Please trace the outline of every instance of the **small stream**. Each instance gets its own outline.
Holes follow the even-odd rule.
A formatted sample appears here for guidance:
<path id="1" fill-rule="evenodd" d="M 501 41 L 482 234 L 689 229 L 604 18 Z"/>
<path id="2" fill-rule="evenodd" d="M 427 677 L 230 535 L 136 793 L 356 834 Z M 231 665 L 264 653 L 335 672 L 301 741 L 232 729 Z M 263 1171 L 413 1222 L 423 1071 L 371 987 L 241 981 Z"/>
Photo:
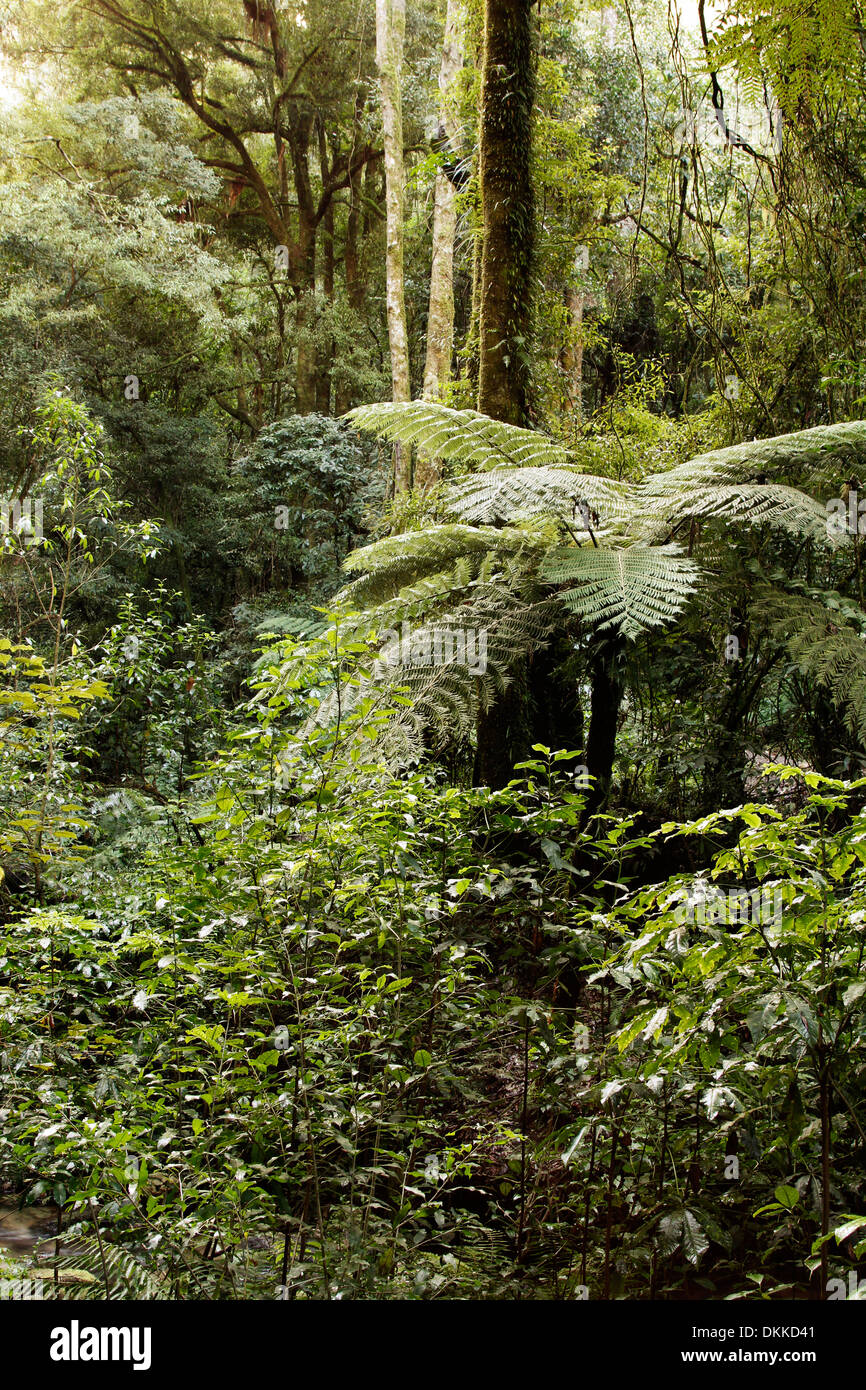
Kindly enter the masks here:
<path id="1" fill-rule="evenodd" d="M 0 1199 L 0 1298 L 17 1298 L 82 1297 L 84 1285 L 94 1285 L 98 1282 L 89 1271 L 53 1266 L 54 1253 L 70 1255 L 75 1249 L 75 1243 L 67 1244 L 62 1238 L 58 1253 L 56 1243 L 57 1209 L 49 1206 L 30 1206 L 21 1208 L 14 1198 Z M 30 1292 L 11 1291 L 19 1287 L 15 1281 L 22 1281 L 21 1287 L 27 1287 Z M 74 1286 L 70 1292 L 65 1286 Z"/>
<path id="2" fill-rule="evenodd" d="M 56 1210 L 50 1207 L 32 1206 L 21 1208 L 15 1199 L 0 1199 L 0 1246 L 16 1254 L 28 1255 L 41 1243 L 51 1239 L 56 1231 Z"/>

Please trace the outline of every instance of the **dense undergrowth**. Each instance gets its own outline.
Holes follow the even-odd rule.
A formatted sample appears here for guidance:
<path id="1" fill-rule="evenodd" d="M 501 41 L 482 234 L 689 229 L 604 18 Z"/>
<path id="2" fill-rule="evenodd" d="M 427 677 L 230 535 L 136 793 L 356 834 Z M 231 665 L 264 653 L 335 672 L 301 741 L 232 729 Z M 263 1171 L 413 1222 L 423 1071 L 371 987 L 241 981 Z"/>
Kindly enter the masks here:
<path id="1" fill-rule="evenodd" d="M 377 751 L 403 697 L 350 699 L 369 667 L 370 651 L 334 626 L 305 647 L 285 638 L 266 649 L 251 698 L 182 797 L 120 791 L 88 808 L 65 801 L 52 811 L 47 900 L 27 910 L 7 900 L 0 955 L 3 1006 L 0 1168 L 7 1191 L 56 1208 L 58 1266 L 90 1271 L 92 1296 L 196 1298 L 590 1298 L 815 1297 L 857 1265 L 862 1134 L 866 826 L 862 786 L 779 768 L 770 786 L 774 800 L 640 833 L 629 816 L 587 818 L 575 752 L 538 748 L 503 791 L 454 787 L 432 769 L 393 774 Z M 4 720 L 4 779 L 22 790 L 17 833 L 32 837 L 32 737 L 51 736 L 61 750 L 80 737 L 74 691 L 50 690 L 8 645 L 1 658 L 39 714 Z M 349 710 L 333 724 L 314 719 L 323 691 L 335 685 Z M 678 844 L 691 868 L 654 881 L 653 871 Z"/>

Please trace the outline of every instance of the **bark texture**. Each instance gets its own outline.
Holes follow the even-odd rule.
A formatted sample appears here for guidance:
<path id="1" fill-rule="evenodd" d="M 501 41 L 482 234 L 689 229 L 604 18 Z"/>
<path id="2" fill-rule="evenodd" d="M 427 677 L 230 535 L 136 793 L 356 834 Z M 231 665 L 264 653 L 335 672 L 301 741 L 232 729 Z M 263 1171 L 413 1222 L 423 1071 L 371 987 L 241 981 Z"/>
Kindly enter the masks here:
<path id="1" fill-rule="evenodd" d="M 486 0 L 481 108 L 480 173 L 483 224 L 478 410 L 500 420 L 523 425 L 530 423 L 531 280 L 533 263 L 534 203 L 531 163 L 531 120 L 534 91 L 532 3 L 528 0 Z"/>
<path id="2" fill-rule="evenodd" d="M 440 168 L 436 179 L 433 227 L 431 273 L 423 396 L 427 399 L 440 399 L 450 376 L 454 320 L 453 262 L 456 222 L 455 187 Z M 452 116 L 453 86 L 462 63 L 462 7 L 459 0 L 448 0 L 439 77 L 439 122 L 453 149 L 457 142 L 456 124 Z"/>
<path id="3" fill-rule="evenodd" d="M 529 0 L 486 0 L 482 76 L 479 173 L 483 223 L 480 285 L 478 410 L 500 421 L 524 425 L 530 423 L 530 398 L 531 278 L 533 262 L 534 206 L 531 160 L 531 122 L 534 88 L 532 6 Z M 503 786 L 527 742 L 528 666 L 523 658 L 510 673 L 511 682 L 492 710 L 480 713 L 477 723 L 476 779 L 494 787 Z"/>
<path id="4" fill-rule="evenodd" d="M 404 174 L 402 108 L 402 74 L 405 27 L 405 0 L 376 0 L 377 59 L 383 120 L 386 193 L 386 291 L 388 328 L 392 377 L 392 400 L 405 401 L 410 399 L 409 362 L 404 290 L 403 247 L 404 200 Z M 394 491 L 407 491 L 409 484 L 408 454 L 398 447 L 395 451 Z"/>

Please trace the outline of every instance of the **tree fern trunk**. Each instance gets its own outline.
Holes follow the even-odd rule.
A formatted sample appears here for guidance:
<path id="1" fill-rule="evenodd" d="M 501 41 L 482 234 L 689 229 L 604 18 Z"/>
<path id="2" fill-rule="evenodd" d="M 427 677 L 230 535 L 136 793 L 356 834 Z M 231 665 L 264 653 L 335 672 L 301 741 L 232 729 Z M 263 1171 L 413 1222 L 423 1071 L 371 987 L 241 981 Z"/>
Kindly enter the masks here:
<path id="1" fill-rule="evenodd" d="M 486 0 L 480 126 L 480 185 L 483 227 L 480 298 L 478 410 L 498 420 L 518 424 L 529 424 L 531 301 L 534 229 L 534 199 L 531 164 L 531 120 L 534 90 L 532 7 L 530 0 Z M 479 716 L 477 730 L 476 780 L 500 788 L 512 777 L 514 762 L 532 741 L 528 726 L 527 665 L 521 660 L 494 709 Z"/>
<path id="2" fill-rule="evenodd" d="M 528 673 L 531 706 L 530 713 L 531 725 L 529 743 L 539 742 L 555 750 L 567 749 L 576 750 L 584 747 L 584 721 L 574 663 L 573 642 L 565 632 L 558 632 L 546 645 L 535 652 L 530 659 Z"/>
<path id="3" fill-rule="evenodd" d="M 528 703 L 526 687 L 526 662 L 522 659 L 510 673 L 511 679 L 504 692 L 498 695 L 495 705 L 479 714 L 476 726 L 477 743 L 473 780 L 476 785 L 485 785 L 495 790 L 504 787 L 514 775 L 514 763 L 527 755 L 531 746 L 532 734 L 528 724 Z"/>
<path id="4" fill-rule="evenodd" d="M 585 753 L 586 767 L 594 780 L 587 800 L 586 813 L 590 814 L 599 809 L 607 799 L 611 784 L 620 711 L 625 690 L 620 670 L 620 662 L 623 646 L 620 641 L 607 641 L 600 648 L 593 664 L 589 727 Z"/>

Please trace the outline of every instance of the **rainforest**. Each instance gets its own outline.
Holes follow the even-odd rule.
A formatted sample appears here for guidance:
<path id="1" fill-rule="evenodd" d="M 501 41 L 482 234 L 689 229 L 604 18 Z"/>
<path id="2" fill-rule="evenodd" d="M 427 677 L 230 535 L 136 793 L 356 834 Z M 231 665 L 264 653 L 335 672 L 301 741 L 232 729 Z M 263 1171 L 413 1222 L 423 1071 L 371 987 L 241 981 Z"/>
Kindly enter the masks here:
<path id="1" fill-rule="evenodd" d="M 690 1329 L 710 1305 L 847 1303 L 866 1294 L 866 18 L 855 0 L 0 0 L 0 1315 L 32 1300 L 83 1303 L 82 1323 L 116 1300 L 145 1304 L 357 1301 L 687 1304 Z"/>

